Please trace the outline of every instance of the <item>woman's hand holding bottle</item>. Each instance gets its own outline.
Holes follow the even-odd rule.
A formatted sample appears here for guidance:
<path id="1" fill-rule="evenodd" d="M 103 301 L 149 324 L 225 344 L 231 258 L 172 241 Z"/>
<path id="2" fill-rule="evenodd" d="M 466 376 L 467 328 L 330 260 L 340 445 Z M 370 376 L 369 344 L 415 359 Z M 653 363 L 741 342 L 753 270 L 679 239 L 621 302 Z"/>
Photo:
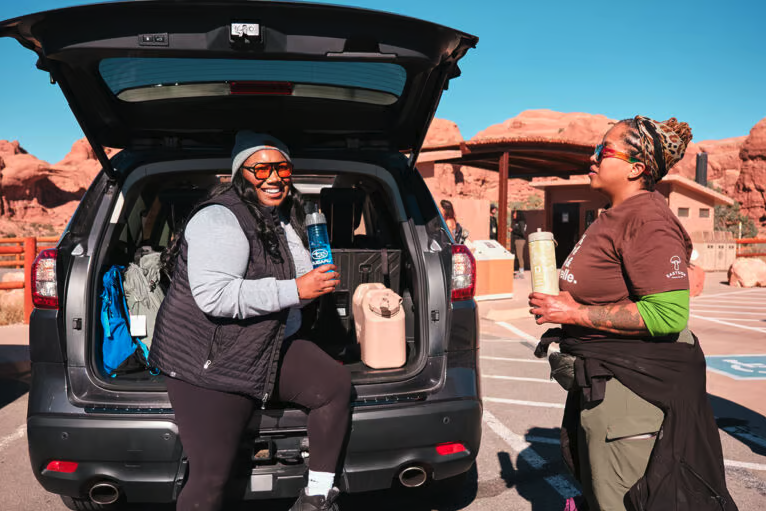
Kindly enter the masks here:
<path id="1" fill-rule="evenodd" d="M 320 266 L 296 279 L 296 283 L 300 300 L 310 300 L 333 291 L 339 282 L 336 270 L 336 266 L 332 264 L 329 264 Z"/>

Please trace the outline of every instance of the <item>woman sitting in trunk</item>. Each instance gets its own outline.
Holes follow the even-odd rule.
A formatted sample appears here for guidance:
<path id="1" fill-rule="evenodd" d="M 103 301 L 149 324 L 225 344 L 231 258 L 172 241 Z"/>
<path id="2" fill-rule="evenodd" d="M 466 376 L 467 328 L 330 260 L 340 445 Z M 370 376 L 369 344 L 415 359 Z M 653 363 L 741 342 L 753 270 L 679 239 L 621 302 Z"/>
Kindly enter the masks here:
<path id="1" fill-rule="evenodd" d="M 288 150 L 275 137 L 245 131 L 238 133 L 232 155 L 232 183 L 220 187 L 193 210 L 182 235 L 176 239 L 167 255 L 174 262 L 173 281 L 157 317 L 149 362 L 164 373 L 181 440 L 189 459 L 189 478 L 178 499 L 177 510 L 219 510 L 223 508 L 224 487 L 230 477 L 236 451 L 256 405 L 264 409 L 270 400 L 289 401 L 309 409 L 308 434 L 311 447 L 309 482 L 290 511 L 336 510 L 337 489 L 332 487 L 342 447 L 349 427 L 351 384 L 348 372 L 311 341 L 300 338 L 301 306 L 335 289 L 338 276 L 332 264 L 312 270 L 305 229 L 303 204 L 291 178 L 293 168 Z"/>

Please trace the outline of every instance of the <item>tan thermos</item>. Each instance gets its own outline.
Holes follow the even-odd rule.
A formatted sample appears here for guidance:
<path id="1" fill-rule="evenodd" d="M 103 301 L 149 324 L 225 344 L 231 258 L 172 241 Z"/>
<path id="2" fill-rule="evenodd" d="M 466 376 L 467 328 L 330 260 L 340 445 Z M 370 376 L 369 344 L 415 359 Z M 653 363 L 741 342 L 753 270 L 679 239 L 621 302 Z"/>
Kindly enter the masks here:
<path id="1" fill-rule="evenodd" d="M 558 272 L 556 264 L 555 243 L 553 233 L 542 231 L 539 227 L 536 232 L 529 234 L 528 238 L 530 262 L 532 277 L 532 291 L 554 295 L 559 295 Z"/>

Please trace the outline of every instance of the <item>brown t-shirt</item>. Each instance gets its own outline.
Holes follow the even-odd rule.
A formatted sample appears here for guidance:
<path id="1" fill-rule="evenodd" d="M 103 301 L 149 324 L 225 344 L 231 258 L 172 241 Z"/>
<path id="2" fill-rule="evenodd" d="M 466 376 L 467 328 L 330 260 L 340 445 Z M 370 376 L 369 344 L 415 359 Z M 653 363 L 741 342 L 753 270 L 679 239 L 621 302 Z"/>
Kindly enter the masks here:
<path id="1" fill-rule="evenodd" d="M 625 303 L 642 296 L 669 291 L 689 289 L 687 265 L 691 255 L 692 243 L 683 226 L 667 205 L 664 196 L 657 192 L 647 192 L 633 196 L 617 206 L 603 212 L 585 232 L 564 263 L 560 272 L 560 290 L 569 292 L 577 303 L 588 305 L 605 305 Z M 564 329 L 567 334 L 582 339 L 590 339 L 615 336 L 609 333 L 565 324 Z"/>

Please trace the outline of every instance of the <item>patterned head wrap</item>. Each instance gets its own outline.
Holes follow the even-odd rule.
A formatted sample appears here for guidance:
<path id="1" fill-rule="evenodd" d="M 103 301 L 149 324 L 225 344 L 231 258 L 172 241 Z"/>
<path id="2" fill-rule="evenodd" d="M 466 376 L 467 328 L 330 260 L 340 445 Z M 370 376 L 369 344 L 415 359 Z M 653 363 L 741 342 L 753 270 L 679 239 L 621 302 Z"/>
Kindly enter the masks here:
<path id="1" fill-rule="evenodd" d="M 691 131 L 687 123 L 679 123 L 675 117 L 663 122 L 659 122 L 643 116 L 638 115 L 634 118 L 639 134 L 642 153 L 642 160 L 656 181 L 661 180 L 675 164 L 683 158 L 688 144 L 692 138 Z"/>

